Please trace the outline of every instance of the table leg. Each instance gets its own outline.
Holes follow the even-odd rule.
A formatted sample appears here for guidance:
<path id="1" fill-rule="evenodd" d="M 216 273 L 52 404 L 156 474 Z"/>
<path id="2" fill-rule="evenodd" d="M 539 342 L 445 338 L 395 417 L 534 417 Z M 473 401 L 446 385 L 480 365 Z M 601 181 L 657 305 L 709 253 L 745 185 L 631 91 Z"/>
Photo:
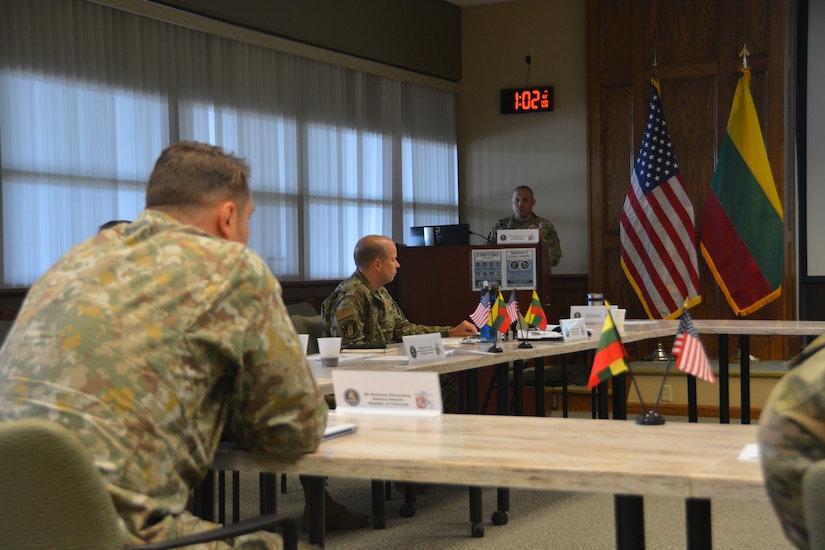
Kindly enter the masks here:
<path id="1" fill-rule="evenodd" d="M 614 500 L 617 550 L 645 550 L 644 510 L 643 497 L 636 495 L 615 495 Z"/>
<path id="2" fill-rule="evenodd" d="M 205 477 L 195 490 L 195 515 L 207 521 L 215 521 L 215 471 L 209 469 Z"/>
<path id="3" fill-rule="evenodd" d="M 498 392 L 497 393 L 497 415 L 509 415 L 509 363 L 503 363 L 496 366 Z M 497 489 L 497 501 L 498 507 L 492 516 L 492 522 L 497 525 L 505 525 L 508 521 L 507 511 L 509 511 L 509 497 L 510 489 L 501 487 Z M 474 504 L 471 491 L 470 499 L 471 515 Z M 481 507 L 480 496 L 478 506 Z M 479 517 L 483 513 L 479 510 Z"/>
<path id="4" fill-rule="evenodd" d="M 519 416 L 524 415 L 524 384 L 523 380 L 524 372 L 524 364 L 523 360 L 516 360 L 513 364 L 513 395 L 514 415 Z"/>
<path id="5" fill-rule="evenodd" d="M 750 359 L 749 346 L 749 335 L 740 335 L 740 389 L 741 421 L 742 424 L 751 424 L 750 405 L 750 382 L 749 363 Z"/>
<path id="6" fill-rule="evenodd" d="M 704 499 L 688 498 L 686 502 L 687 536 L 687 548 L 690 550 L 708 550 L 712 548 L 711 520 L 711 503 L 709 499 Z"/>
<path id="7" fill-rule="evenodd" d="M 622 376 L 614 376 L 612 379 L 613 401 L 613 416 L 614 420 L 627 420 L 627 383 L 628 375 L 624 375 Z"/>
<path id="8" fill-rule="evenodd" d="M 719 395 L 720 411 L 719 416 L 721 424 L 730 424 L 729 379 L 729 343 L 727 334 L 720 334 L 719 337 Z"/>
<path id="9" fill-rule="evenodd" d="M 316 476 L 305 476 L 308 481 L 309 489 L 309 494 L 305 497 L 309 499 L 310 525 L 309 542 L 321 547 L 325 547 L 325 507 L 324 478 Z"/>
<path id="10" fill-rule="evenodd" d="M 277 474 L 271 473 L 260 473 L 259 477 L 260 509 L 261 514 L 277 513 Z"/>
<path id="11" fill-rule="evenodd" d="M 535 404 L 536 416 L 541 417 L 546 417 L 545 396 L 545 383 L 544 360 L 543 356 L 534 360 L 535 366 Z"/>
<path id="12" fill-rule="evenodd" d="M 688 413 L 689 422 L 698 422 L 698 408 L 697 399 L 696 376 L 687 376 Z"/>
<path id="13" fill-rule="evenodd" d="M 471 533 L 473 537 L 484 537 L 484 527 L 482 523 L 482 496 L 480 487 L 469 487 L 470 514 L 471 524 Z"/>
<path id="14" fill-rule="evenodd" d="M 372 505 L 373 525 L 375 529 L 385 529 L 385 509 L 386 509 L 384 496 L 385 490 L 385 481 L 381 480 L 372 480 L 371 488 L 372 492 Z"/>

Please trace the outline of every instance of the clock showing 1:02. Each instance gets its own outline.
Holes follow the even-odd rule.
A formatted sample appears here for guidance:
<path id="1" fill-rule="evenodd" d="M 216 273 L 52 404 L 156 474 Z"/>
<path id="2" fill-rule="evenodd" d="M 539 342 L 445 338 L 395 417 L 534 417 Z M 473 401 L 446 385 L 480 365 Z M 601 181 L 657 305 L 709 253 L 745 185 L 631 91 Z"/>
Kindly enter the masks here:
<path id="1" fill-rule="evenodd" d="M 501 114 L 508 114 L 553 111 L 553 86 L 537 86 L 535 87 L 529 87 L 501 90 Z"/>

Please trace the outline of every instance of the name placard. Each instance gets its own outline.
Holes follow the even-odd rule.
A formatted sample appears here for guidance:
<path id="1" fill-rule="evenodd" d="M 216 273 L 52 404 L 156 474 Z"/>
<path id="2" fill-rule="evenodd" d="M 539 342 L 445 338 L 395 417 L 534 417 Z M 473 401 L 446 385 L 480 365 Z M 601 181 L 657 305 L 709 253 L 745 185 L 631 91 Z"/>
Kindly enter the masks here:
<path id="1" fill-rule="evenodd" d="M 407 356 L 410 365 L 425 363 L 444 359 L 445 353 L 440 333 L 430 333 L 430 334 L 402 336 L 403 347 Z"/>
<path id="2" fill-rule="evenodd" d="M 336 401 L 336 413 L 423 416 L 431 417 L 440 415 L 443 409 L 438 374 L 434 372 L 408 372 L 362 371 L 342 369 L 332 371 L 333 384 Z"/>
<path id="3" fill-rule="evenodd" d="M 496 233 L 497 237 L 497 244 L 537 244 L 540 242 L 539 229 L 498 229 Z"/>
<path id="4" fill-rule="evenodd" d="M 581 318 L 577 318 L 575 319 L 560 319 L 560 323 L 562 335 L 565 342 L 570 342 L 582 340 L 586 340 L 588 336 L 585 320 Z"/>

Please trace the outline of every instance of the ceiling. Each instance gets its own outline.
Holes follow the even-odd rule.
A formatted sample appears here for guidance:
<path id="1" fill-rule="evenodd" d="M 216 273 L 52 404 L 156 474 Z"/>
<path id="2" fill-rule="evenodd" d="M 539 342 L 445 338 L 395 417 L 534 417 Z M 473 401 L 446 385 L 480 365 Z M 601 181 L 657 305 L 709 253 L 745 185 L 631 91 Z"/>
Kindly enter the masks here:
<path id="1" fill-rule="evenodd" d="M 467 6 L 471 6 L 509 1 L 511 0 L 445 0 L 456 5 L 464 7 Z"/>

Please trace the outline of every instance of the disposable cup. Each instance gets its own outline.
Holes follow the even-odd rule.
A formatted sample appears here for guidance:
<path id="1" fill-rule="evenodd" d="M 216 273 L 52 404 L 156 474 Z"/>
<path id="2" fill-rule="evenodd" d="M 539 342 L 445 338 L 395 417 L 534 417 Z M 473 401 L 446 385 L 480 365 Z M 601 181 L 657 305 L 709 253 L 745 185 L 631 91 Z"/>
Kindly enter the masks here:
<path id="1" fill-rule="evenodd" d="M 336 367 L 338 364 L 341 346 L 341 337 L 325 337 L 318 340 L 319 353 L 324 367 Z"/>
<path id="2" fill-rule="evenodd" d="M 306 354 L 308 346 L 309 336 L 308 334 L 298 334 L 301 345 L 302 351 Z"/>

